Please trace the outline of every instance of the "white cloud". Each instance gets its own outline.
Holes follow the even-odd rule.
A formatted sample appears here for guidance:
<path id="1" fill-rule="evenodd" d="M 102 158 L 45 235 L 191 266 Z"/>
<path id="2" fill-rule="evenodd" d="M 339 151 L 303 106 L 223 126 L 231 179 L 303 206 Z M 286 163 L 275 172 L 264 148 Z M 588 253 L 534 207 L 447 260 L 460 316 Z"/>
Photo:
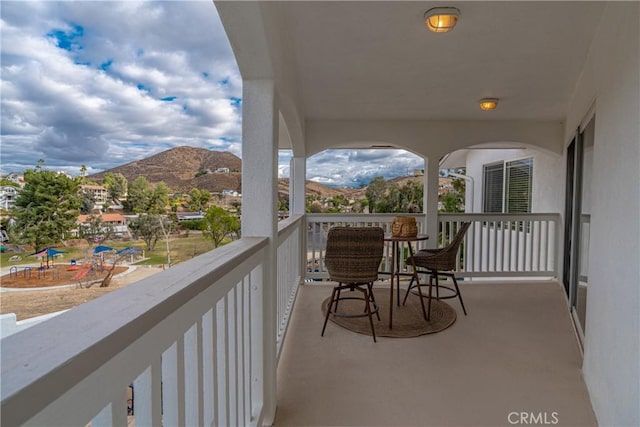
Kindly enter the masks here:
<path id="1" fill-rule="evenodd" d="M 418 156 L 403 150 L 378 149 L 372 150 L 348 150 L 327 150 L 310 157 L 307 161 L 307 179 L 335 186 L 357 187 L 361 184 L 365 184 L 377 176 L 382 176 L 386 179 L 413 174 L 414 169 L 424 167 L 424 160 Z"/>
<path id="2" fill-rule="evenodd" d="M 241 141 L 241 114 L 229 99 L 241 97 L 241 80 L 230 48 L 212 2 L 46 2 L 3 2 L 1 27 L 2 45 L 2 170 L 7 171 L 33 167 L 39 158 L 45 158 L 47 167 L 56 168 L 84 163 L 91 169 L 105 169 L 179 145 L 218 147 L 239 154 Z"/>
<path id="3" fill-rule="evenodd" d="M 78 173 L 83 163 L 93 173 L 145 157 L 176 146 L 185 145 L 228 151 L 241 156 L 241 111 L 242 81 L 230 46 L 211 0 L 193 2 L 161 1 L 147 2 L 117 1 L 99 2 L 3 1 L 0 26 L 1 60 L 1 98 L 2 172 L 23 170 L 35 166 L 40 158 L 45 159 L 45 167 Z M 418 157 L 400 150 L 329 150 L 307 159 L 308 178 L 333 185 L 357 185 L 379 175 L 390 177 L 405 174 L 422 165 Z M 279 176 L 288 177 L 291 152 L 283 152 L 279 157 Z"/>

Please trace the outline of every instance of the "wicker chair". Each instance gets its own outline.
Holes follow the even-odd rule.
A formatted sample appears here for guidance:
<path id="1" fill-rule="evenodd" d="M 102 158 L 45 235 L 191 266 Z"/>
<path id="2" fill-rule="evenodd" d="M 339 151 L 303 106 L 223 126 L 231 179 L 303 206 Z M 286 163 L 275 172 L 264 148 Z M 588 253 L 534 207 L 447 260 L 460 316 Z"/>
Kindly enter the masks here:
<path id="1" fill-rule="evenodd" d="M 380 321 L 380 319 L 372 288 L 374 282 L 378 277 L 378 270 L 383 256 L 384 240 L 384 233 L 381 227 L 334 227 L 329 230 L 327 241 L 325 259 L 325 264 L 331 280 L 339 283 L 334 288 L 328 305 L 322 332 L 323 337 L 330 314 L 345 317 L 359 317 L 368 316 L 374 341 L 376 341 L 375 329 L 372 316 L 374 312 Z M 338 313 L 338 304 L 340 300 L 352 299 L 363 300 L 365 304 L 364 313 Z M 347 289 L 351 291 L 357 290 L 363 293 L 363 297 L 341 296 L 341 291 Z"/>
<path id="2" fill-rule="evenodd" d="M 470 222 L 461 223 L 461 225 L 452 241 L 446 247 L 437 249 L 424 249 L 417 252 L 412 259 L 407 260 L 408 265 L 413 262 L 418 273 L 429 274 L 429 294 L 428 292 L 429 304 L 428 311 L 430 314 L 433 281 L 435 278 L 436 294 L 436 299 L 441 299 L 439 290 L 440 286 L 451 291 L 449 295 L 441 297 L 445 299 L 458 297 L 465 315 L 467 314 L 457 282 L 453 271 L 455 267 L 456 258 L 459 248 L 470 225 Z M 438 276 L 444 276 L 452 278 L 455 289 L 445 286 L 439 285 Z M 414 284 L 414 279 L 412 278 L 406 293 L 403 304 L 405 303 L 410 291 Z M 417 286 L 427 286 L 419 283 Z"/>

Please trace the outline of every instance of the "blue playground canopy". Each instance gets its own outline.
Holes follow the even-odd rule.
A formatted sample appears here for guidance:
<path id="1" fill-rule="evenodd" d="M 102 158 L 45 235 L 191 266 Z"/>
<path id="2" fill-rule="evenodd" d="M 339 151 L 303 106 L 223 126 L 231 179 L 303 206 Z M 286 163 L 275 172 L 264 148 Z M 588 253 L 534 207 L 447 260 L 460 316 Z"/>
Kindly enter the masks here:
<path id="1" fill-rule="evenodd" d="M 52 248 L 48 247 L 29 255 L 30 256 L 42 257 L 43 256 L 49 257 L 53 257 L 58 254 L 67 253 L 66 251 L 62 251 Z"/>
<path id="2" fill-rule="evenodd" d="M 98 253 L 110 251 L 114 250 L 114 248 L 106 246 L 100 245 L 95 248 L 94 249 L 94 254 L 98 254 Z"/>
<path id="3" fill-rule="evenodd" d="M 135 254 L 143 253 L 143 250 L 139 248 L 135 247 L 127 247 L 118 251 L 117 252 L 118 255 L 122 255 Z"/>

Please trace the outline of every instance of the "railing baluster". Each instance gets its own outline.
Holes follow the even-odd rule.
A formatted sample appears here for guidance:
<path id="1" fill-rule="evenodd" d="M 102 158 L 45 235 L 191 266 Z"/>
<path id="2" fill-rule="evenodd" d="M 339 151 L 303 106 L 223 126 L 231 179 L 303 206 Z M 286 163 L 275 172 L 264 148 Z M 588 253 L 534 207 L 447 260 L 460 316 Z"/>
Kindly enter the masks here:
<path id="1" fill-rule="evenodd" d="M 186 425 L 195 425 L 199 423 L 198 416 L 198 354 L 197 356 L 198 349 L 196 324 L 186 331 L 184 338 L 184 380 L 185 418 Z"/>
<path id="2" fill-rule="evenodd" d="M 185 423 L 185 355 L 184 334 L 178 338 L 177 345 L 177 352 L 176 350 L 177 358 L 176 370 L 177 376 L 177 397 L 178 403 L 177 407 L 178 423 L 181 424 Z"/>
<path id="3" fill-rule="evenodd" d="M 91 421 L 91 427 L 109 427 L 113 425 L 112 414 L 112 408 L 111 410 L 112 403 L 110 403 L 102 409 Z"/>
<path id="4" fill-rule="evenodd" d="M 509 236 L 510 238 L 509 229 L 510 226 L 509 221 L 503 220 L 501 222 L 501 245 L 502 249 L 501 266 L 501 273 L 510 271 L 510 247 Z"/>
<path id="5" fill-rule="evenodd" d="M 521 255 L 522 263 L 522 271 L 528 271 L 528 260 L 529 262 L 528 256 L 530 255 L 529 246 L 529 240 L 530 234 L 527 227 L 528 225 L 528 221 L 522 220 L 522 232 L 521 236 L 522 240 L 522 257 Z"/>
<path id="6" fill-rule="evenodd" d="M 180 425 L 184 423 L 184 339 L 181 335 L 176 342 L 168 349 L 164 352 L 162 361 L 163 377 L 163 416 L 166 421 L 167 425 Z"/>
<path id="7" fill-rule="evenodd" d="M 456 255 L 455 267 L 456 271 L 460 271 L 461 267 L 461 258 L 463 251 L 461 250 L 460 249 Z M 460 222 L 458 221 L 455 222 L 456 226 L 456 234 L 459 229 L 460 227 Z M 464 245 L 464 243 L 461 244 Z"/>
<path id="8" fill-rule="evenodd" d="M 487 249 L 485 241 L 486 229 L 486 222 L 482 221 L 481 223 L 479 241 L 479 254 L 478 267 L 479 267 L 478 271 L 484 272 L 486 270 L 484 262 L 484 255 Z"/>
<path id="9" fill-rule="evenodd" d="M 203 324 L 203 320 L 201 317 L 196 324 L 197 360 L 197 374 L 196 378 L 198 382 L 197 391 L 197 419 L 198 425 L 204 425 L 204 387 L 203 383 L 204 379 L 204 359 Z"/>
<path id="10" fill-rule="evenodd" d="M 525 261 L 526 265 L 525 270 L 528 271 L 533 271 L 534 242 L 533 240 L 534 235 L 533 224 L 531 221 L 527 221 L 527 226 L 525 229 L 525 234 L 527 238 L 527 251 L 525 255 Z"/>
<path id="11" fill-rule="evenodd" d="M 236 292 L 236 342 L 237 360 L 236 364 L 238 397 L 237 403 L 238 411 L 238 415 L 237 419 L 238 425 L 246 425 L 244 418 L 245 413 L 244 408 L 244 357 L 244 342 L 243 338 L 244 334 L 243 293 L 243 281 L 239 282 Z M 275 319 L 278 320 L 279 316 Z"/>
<path id="12" fill-rule="evenodd" d="M 514 242 L 515 237 L 514 230 L 515 225 L 513 221 L 509 220 L 507 228 L 507 234 L 509 261 L 507 267 L 507 271 L 515 271 L 514 258 L 515 249 Z"/>
<path id="13" fill-rule="evenodd" d="M 226 295 L 222 300 L 218 302 L 218 306 L 216 311 L 217 317 L 217 348 L 216 353 L 218 354 L 216 367 L 218 388 L 217 390 L 218 402 L 218 420 L 217 425 L 222 426 L 230 425 L 229 418 L 229 404 L 231 392 L 229 389 L 228 344 L 228 311 L 227 307 L 228 303 Z"/>
<path id="14" fill-rule="evenodd" d="M 472 221 L 470 228 L 468 232 L 468 241 L 469 245 L 467 253 L 468 255 L 465 259 L 465 270 L 470 273 L 476 270 L 475 258 L 476 244 L 477 221 Z"/>
<path id="15" fill-rule="evenodd" d="M 236 290 L 234 287 L 227 297 L 227 319 L 229 320 L 227 332 L 227 351 L 229 382 L 229 392 L 228 396 L 229 404 L 229 424 L 234 426 L 238 424 L 237 418 L 238 408 L 238 386 L 237 357 L 237 351 L 236 340 L 237 336 L 236 327 L 237 323 L 236 306 Z"/>
<path id="16" fill-rule="evenodd" d="M 203 387 L 203 424 L 210 426 L 215 425 L 215 417 L 217 412 L 216 405 L 216 389 L 217 385 L 216 380 L 215 369 L 216 363 L 215 359 L 216 355 L 216 330 L 214 308 L 206 312 L 203 318 L 202 339 L 203 337 L 203 375 L 202 379 Z"/>
<path id="17" fill-rule="evenodd" d="M 544 236 L 543 255 L 542 259 L 541 270 L 548 271 L 550 270 L 549 257 L 549 245 L 552 240 L 550 236 L 550 231 L 551 221 L 545 221 L 544 224 L 545 225 L 544 230 Z"/>
<path id="18" fill-rule="evenodd" d="M 251 377 L 249 351 L 249 340 L 250 320 L 248 316 L 250 310 L 249 303 L 249 291 L 250 285 L 247 277 L 243 281 L 241 291 L 241 302 L 242 324 L 241 334 L 242 342 L 242 351 L 241 368 L 240 372 L 242 373 L 242 394 L 243 398 L 242 405 L 242 422 L 245 426 L 249 424 L 251 408 L 249 404 L 250 400 L 248 395 L 250 390 L 250 379 Z"/>
<path id="19" fill-rule="evenodd" d="M 140 427 L 160 425 L 162 413 L 161 404 L 161 394 L 162 372 L 161 359 L 157 358 L 133 383 L 132 398 L 131 404 L 134 414 L 135 425 Z"/>
<path id="20" fill-rule="evenodd" d="M 546 229 L 547 221 L 539 221 L 539 235 L 538 240 L 539 238 L 538 254 L 537 271 L 544 271 L 544 265 L 543 260 L 544 252 L 546 241 Z"/>
<path id="21" fill-rule="evenodd" d="M 498 244 L 497 231 L 497 226 L 496 221 L 492 221 L 491 223 L 492 245 L 492 250 L 493 260 L 492 267 L 490 271 L 494 272 L 498 270 L 497 265 Z"/>
<path id="22" fill-rule="evenodd" d="M 253 358 L 252 354 L 253 350 L 253 316 L 252 297 L 253 299 L 252 278 L 250 274 L 246 279 L 247 281 L 245 289 L 245 306 L 244 313 L 247 327 L 247 331 L 244 338 L 246 351 L 245 354 L 246 377 L 245 375 L 246 405 L 246 410 L 249 417 L 248 422 L 252 421 L 253 409 L 253 376 L 257 373 L 254 372 L 252 362 Z"/>
<path id="23" fill-rule="evenodd" d="M 521 271 L 520 268 L 520 256 L 519 258 L 520 250 L 520 229 L 521 221 L 514 221 L 515 227 L 515 245 L 514 243 L 515 251 L 514 257 L 515 261 L 515 271 Z"/>

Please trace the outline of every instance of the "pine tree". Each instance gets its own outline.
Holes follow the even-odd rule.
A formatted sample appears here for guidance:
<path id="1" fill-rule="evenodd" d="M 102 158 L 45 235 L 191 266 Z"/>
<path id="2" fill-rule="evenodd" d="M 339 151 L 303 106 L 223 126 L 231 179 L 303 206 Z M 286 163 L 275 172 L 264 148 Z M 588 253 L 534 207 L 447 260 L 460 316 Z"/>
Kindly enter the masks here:
<path id="1" fill-rule="evenodd" d="M 36 251 L 47 246 L 61 242 L 70 231 L 76 227 L 76 221 L 82 201 L 79 191 L 79 181 L 65 175 L 41 169 L 42 161 L 35 170 L 27 170 L 24 175 L 25 185 L 17 197 L 12 214 L 16 222 L 15 228 L 20 234 L 19 240 L 23 243 L 33 245 Z"/>

